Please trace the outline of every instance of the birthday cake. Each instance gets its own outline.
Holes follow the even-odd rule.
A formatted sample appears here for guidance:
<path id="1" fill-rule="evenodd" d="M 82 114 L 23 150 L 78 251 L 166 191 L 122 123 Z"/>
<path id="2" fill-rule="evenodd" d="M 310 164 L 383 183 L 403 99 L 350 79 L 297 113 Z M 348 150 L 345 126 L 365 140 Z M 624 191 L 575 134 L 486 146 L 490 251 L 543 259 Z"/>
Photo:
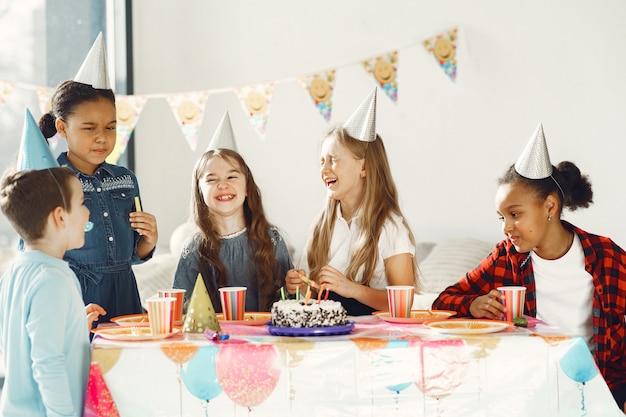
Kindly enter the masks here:
<path id="1" fill-rule="evenodd" d="M 299 328 L 340 326 L 347 324 L 347 315 L 346 311 L 340 302 L 329 300 L 319 302 L 311 300 L 307 305 L 303 301 L 291 300 L 282 300 L 274 303 L 271 310 L 271 318 L 273 326 Z"/>

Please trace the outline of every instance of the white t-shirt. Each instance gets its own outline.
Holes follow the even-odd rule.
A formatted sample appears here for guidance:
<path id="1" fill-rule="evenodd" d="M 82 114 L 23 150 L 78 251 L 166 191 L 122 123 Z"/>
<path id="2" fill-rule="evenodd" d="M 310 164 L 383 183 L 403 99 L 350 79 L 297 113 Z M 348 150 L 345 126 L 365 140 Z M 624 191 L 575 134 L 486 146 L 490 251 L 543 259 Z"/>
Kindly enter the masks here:
<path id="1" fill-rule="evenodd" d="M 369 287 L 377 289 L 385 289 L 388 283 L 385 271 L 384 260 L 398 254 L 408 253 L 415 257 L 415 246 L 410 242 L 409 234 L 400 217 L 392 214 L 390 219 L 385 222 L 378 241 L 378 257 L 373 276 L 370 282 Z M 344 273 L 348 268 L 354 246 L 359 234 L 359 217 L 354 217 L 350 225 L 342 218 L 340 210 L 338 210 L 330 246 L 329 265 Z M 363 268 L 361 266 L 354 281 L 360 282 L 362 278 Z"/>
<path id="2" fill-rule="evenodd" d="M 585 269 L 583 249 L 579 239 L 575 234 L 572 245 L 568 252 L 559 259 L 551 260 L 546 260 L 531 252 L 536 289 L 537 317 L 547 323 L 554 325 L 571 333 L 585 338 L 589 347 L 593 350 L 592 301 L 594 290 L 592 277 Z"/>

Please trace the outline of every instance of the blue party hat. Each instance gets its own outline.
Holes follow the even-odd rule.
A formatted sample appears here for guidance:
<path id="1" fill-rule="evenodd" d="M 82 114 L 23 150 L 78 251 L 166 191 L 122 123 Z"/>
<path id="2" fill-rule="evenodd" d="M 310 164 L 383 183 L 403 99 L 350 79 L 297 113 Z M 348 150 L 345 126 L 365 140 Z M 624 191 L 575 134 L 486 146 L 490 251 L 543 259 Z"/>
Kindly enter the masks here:
<path id="1" fill-rule="evenodd" d="M 26 109 L 26 113 L 20 146 L 18 153 L 17 164 L 17 170 L 40 170 L 59 166 L 56 160 L 53 156 L 49 148 L 47 143 L 29 109 Z"/>

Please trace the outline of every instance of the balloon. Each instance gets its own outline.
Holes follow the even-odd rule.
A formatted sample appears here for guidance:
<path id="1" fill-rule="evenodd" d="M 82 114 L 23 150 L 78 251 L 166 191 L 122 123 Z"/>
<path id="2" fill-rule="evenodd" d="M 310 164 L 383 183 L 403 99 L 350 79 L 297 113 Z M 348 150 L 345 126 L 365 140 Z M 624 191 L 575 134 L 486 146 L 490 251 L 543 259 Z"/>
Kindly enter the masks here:
<path id="1" fill-rule="evenodd" d="M 187 362 L 192 359 L 198 350 L 200 346 L 190 343 L 182 342 L 174 342 L 172 343 L 166 343 L 161 345 L 161 349 L 168 358 L 177 364 L 181 365 Z"/>
<path id="2" fill-rule="evenodd" d="M 276 348 L 269 344 L 225 344 L 220 346 L 216 367 L 218 380 L 227 396 L 236 404 L 250 408 L 261 404 L 272 393 L 278 382 L 280 375 L 279 361 Z"/>
<path id="3" fill-rule="evenodd" d="M 407 348 L 409 345 L 409 340 L 389 340 L 387 347 L 388 349 L 399 348 Z M 386 386 L 387 389 L 398 394 L 405 389 L 412 385 L 412 382 L 405 382 L 397 384 L 391 385 Z"/>
<path id="4" fill-rule="evenodd" d="M 285 365 L 289 368 L 297 366 L 305 358 L 306 354 L 305 352 L 312 349 L 315 343 L 304 339 L 289 337 L 285 338 L 277 338 L 274 343 L 283 359 Z"/>
<path id="5" fill-rule="evenodd" d="M 583 338 L 578 336 L 573 338 L 572 337 L 573 344 L 559 362 L 562 370 L 568 377 L 577 382 L 584 384 L 593 378 L 599 373 L 591 354 Z"/>
<path id="6" fill-rule="evenodd" d="M 465 342 L 460 339 L 454 339 L 450 340 L 442 340 L 419 342 L 410 342 L 413 344 L 419 343 L 421 368 L 415 385 L 425 394 L 431 397 L 439 399 L 452 393 L 464 380 L 466 373 L 466 366 L 468 362 L 465 356 Z"/>
<path id="7" fill-rule="evenodd" d="M 495 350 L 498 345 L 500 341 L 500 337 L 484 337 L 476 336 L 469 338 L 465 339 L 467 344 L 472 346 L 476 346 L 478 348 L 474 351 L 473 355 L 475 359 L 482 359 L 488 357 L 491 351 Z"/>
<path id="8" fill-rule="evenodd" d="M 185 386 L 191 394 L 200 399 L 208 401 L 216 397 L 222 392 L 222 388 L 219 383 L 216 372 L 216 359 L 219 349 L 217 346 L 201 346 L 195 355 L 189 362 L 182 366 L 181 376 Z"/>
<path id="9" fill-rule="evenodd" d="M 388 345 L 388 340 L 384 339 L 376 338 L 360 337 L 355 338 L 351 338 L 350 340 L 357 345 L 360 350 L 365 351 L 369 351 L 379 349 L 383 349 Z"/>
<path id="10" fill-rule="evenodd" d="M 107 347 L 105 348 L 99 348 L 93 349 L 91 358 L 92 362 L 97 362 L 100 370 L 103 375 L 107 373 L 118 361 L 121 355 L 123 348 L 111 348 Z"/>

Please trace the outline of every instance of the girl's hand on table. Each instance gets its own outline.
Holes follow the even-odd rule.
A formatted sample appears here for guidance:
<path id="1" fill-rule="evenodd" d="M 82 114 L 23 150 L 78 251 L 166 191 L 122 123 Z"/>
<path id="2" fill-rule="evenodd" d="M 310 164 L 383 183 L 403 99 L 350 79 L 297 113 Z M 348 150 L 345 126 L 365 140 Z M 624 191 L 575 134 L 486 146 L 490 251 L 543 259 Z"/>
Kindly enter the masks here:
<path id="1" fill-rule="evenodd" d="M 477 318 L 482 318 L 495 319 L 499 320 L 503 318 L 504 314 L 507 310 L 505 306 L 501 302 L 502 296 L 500 292 L 496 290 L 491 290 L 488 294 L 475 298 L 471 303 L 469 311 L 472 317 Z"/>

